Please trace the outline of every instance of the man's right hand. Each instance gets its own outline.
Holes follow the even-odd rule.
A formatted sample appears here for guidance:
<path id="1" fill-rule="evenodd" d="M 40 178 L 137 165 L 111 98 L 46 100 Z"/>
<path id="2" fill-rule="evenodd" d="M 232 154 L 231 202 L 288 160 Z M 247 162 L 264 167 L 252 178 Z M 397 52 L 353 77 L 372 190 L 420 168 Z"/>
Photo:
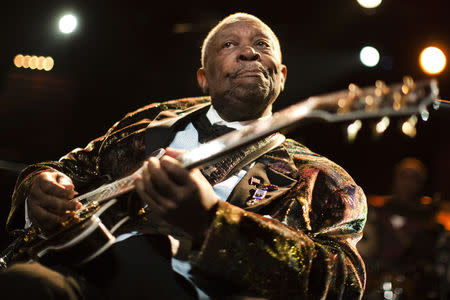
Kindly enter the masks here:
<path id="1" fill-rule="evenodd" d="M 72 180 L 66 175 L 60 172 L 42 172 L 35 177 L 33 181 L 28 199 L 28 214 L 32 222 L 46 231 L 50 231 L 56 227 L 62 220 L 63 222 L 65 216 L 71 212 L 81 208 L 81 203 L 72 199 L 76 194 Z"/>

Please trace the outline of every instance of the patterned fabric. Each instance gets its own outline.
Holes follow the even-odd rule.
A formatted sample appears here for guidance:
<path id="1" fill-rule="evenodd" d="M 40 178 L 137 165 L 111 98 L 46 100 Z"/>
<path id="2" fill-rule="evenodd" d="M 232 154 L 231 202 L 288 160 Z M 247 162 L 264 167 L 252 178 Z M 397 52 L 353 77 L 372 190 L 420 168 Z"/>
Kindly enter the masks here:
<path id="1" fill-rule="evenodd" d="M 215 279 L 215 287 L 220 293 L 256 295 L 276 299 L 360 299 L 365 285 L 365 274 L 364 265 L 355 247 L 357 241 L 361 238 L 367 212 L 366 201 L 363 191 L 341 167 L 292 140 L 287 139 L 282 145 L 259 158 L 254 167 L 249 170 L 230 196 L 227 202 L 219 203 L 219 208 L 200 250 L 191 252 L 191 262 L 198 278 Z M 23 227 L 23 208 L 33 177 L 40 172 L 47 170 L 60 170 L 71 177 L 78 191 L 83 192 L 100 183 L 99 179 L 107 177 L 115 179 L 125 176 L 138 167 L 145 157 L 145 132 L 149 123 L 178 116 L 186 110 L 211 101 L 206 97 L 198 97 L 151 104 L 127 115 L 113 126 L 105 135 L 91 142 L 83 149 L 75 149 L 58 161 L 35 164 L 28 167 L 19 176 L 12 200 L 12 207 L 6 227 L 10 230 Z M 258 178 L 260 184 L 278 187 L 268 190 L 263 199 L 254 199 L 255 188 L 251 177 Z"/>

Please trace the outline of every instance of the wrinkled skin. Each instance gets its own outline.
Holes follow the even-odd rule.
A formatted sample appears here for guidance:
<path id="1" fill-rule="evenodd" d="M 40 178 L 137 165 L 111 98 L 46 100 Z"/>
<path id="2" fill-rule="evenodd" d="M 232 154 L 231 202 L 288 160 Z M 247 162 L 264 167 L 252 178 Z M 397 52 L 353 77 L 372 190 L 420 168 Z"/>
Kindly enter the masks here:
<path id="1" fill-rule="evenodd" d="M 287 71 L 286 67 L 281 62 L 281 54 L 278 49 L 276 40 L 265 25 L 254 20 L 236 22 L 222 26 L 211 41 L 208 49 L 206 62 L 204 68 L 199 69 L 197 73 L 198 82 L 203 91 L 211 95 L 213 105 L 219 113 L 222 118 L 228 121 L 239 121 L 255 119 L 270 113 L 274 102 L 284 87 Z"/>
<path id="2" fill-rule="evenodd" d="M 81 203 L 71 200 L 76 194 L 72 180 L 67 176 L 60 172 L 43 172 L 37 175 L 31 188 L 28 200 L 28 205 L 29 215 L 33 223 L 37 224 L 46 231 L 50 231 L 54 228 L 63 220 L 66 215 L 75 210 L 81 208 Z"/>

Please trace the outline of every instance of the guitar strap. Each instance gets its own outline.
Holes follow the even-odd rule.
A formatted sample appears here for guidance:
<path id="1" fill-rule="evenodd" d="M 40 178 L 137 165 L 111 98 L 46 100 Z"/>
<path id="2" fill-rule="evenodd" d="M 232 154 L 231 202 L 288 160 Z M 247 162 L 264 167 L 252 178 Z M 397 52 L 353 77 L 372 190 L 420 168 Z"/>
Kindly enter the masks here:
<path id="1" fill-rule="evenodd" d="M 163 111 L 158 116 L 147 128 L 145 136 L 146 154 L 148 156 L 158 148 L 163 148 L 169 145 L 178 130 L 185 127 L 191 120 L 199 132 L 199 136 L 208 135 L 212 134 L 214 138 L 223 134 L 233 129 L 215 128 L 212 126 L 203 126 L 207 119 L 205 115 L 211 104 L 207 103 L 189 109 L 179 114 L 172 111 Z M 271 150 L 279 146 L 286 139 L 281 133 L 276 133 L 256 141 L 248 145 L 243 146 L 216 159 L 201 168 L 202 173 L 212 185 L 221 182 L 245 166 Z M 202 130 L 208 129 L 206 133 Z"/>
<path id="2" fill-rule="evenodd" d="M 226 179 L 233 174 L 266 153 L 277 147 L 283 143 L 285 139 L 285 136 L 279 133 L 274 133 L 274 134 L 256 141 L 250 144 L 241 147 L 224 155 L 207 165 L 202 167 L 201 172 L 207 179 L 212 186 Z"/>

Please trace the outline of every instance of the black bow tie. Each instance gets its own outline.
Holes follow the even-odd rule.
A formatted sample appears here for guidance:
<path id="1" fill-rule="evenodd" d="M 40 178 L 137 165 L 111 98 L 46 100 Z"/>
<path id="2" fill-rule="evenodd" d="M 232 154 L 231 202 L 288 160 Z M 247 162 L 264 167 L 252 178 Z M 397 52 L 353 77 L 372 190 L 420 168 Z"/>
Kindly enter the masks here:
<path id="1" fill-rule="evenodd" d="M 216 124 L 212 125 L 205 114 L 203 113 L 196 118 L 191 121 L 198 132 L 199 143 L 204 143 L 221 136 L 236 129 L 221 125 Z"/>

